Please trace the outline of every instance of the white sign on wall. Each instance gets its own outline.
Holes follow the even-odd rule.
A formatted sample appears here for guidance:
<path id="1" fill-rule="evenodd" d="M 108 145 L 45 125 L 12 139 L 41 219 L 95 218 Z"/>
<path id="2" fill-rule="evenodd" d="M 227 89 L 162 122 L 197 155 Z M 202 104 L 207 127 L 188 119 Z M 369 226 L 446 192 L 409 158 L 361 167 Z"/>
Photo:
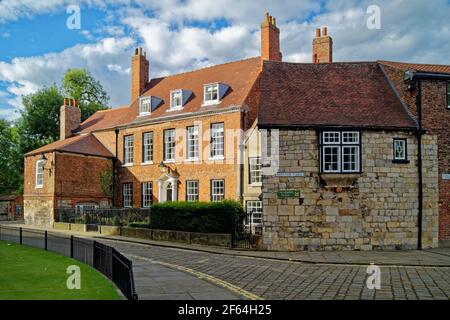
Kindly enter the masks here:
<path id="1" fill-rule="evenodd" d="M 450 174 L 442 174 L 442 179 L 445 180 L 450 180 Z"/>

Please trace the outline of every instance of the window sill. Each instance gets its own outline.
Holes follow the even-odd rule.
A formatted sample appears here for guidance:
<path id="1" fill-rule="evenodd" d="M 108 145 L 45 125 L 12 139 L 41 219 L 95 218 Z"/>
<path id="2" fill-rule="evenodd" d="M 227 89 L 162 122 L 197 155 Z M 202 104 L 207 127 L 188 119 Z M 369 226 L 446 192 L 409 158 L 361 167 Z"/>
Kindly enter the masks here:
<path id="1" fill-rule="evenodd" d="M 392 163 L 397 164 L 409 164 L 410 162 L 410 161 L 406 159 L 404 160 L 393 160 Z"/>
<path id="2" fill-rule="evenodd" d="M 225 157 L 221 156 L 223 157 L 210 157 L 209 160 L 212 161 L 221 160 L 225 160 Z"/>
<path id="3" fill-rule="evenodd" d="M 187 158 L 189 159 L 185 159 L 184 162 L 198 162 L 201 160 L 198 158 Z"/>
<path id="4" fill-rule="evenodd" d="M 130 164 L 123 164 L 122 167 L 131 167 L 135 165 L 132 163 L 128 163 Z"/>
<path id="5" fill-rule="evenodd" d="M 183 107 L 173 107 L 175 108 L 171 108 L 166 111 L 167 112 L 179 111 L 183 110 Z"/>
<path id="6" fill-rule="evenodd" d="M 142 117 L 151 115 L 151 113 L 150 112 L 146 112 L 144 113 L 139 113 L 138 117 Z"/>
<path id="7" fill-rule="evenodd" d="M 220 101 L 216 100 L 218 101 L 203 102 L 205 103 L 201 104 L 201 107 L 205 107 L 210 106 L 218 105 L 222 102 Z"/>
<path id="8" fill-rule="evenodd" d="M 153 161 L 149 161 L 151 162 L 145 162 L 141 163 L 141 166 L 152 165 L 154 164 Z"/>
<path id="9" fill-rule="evenodd" d="M 42 186 L 35 186 L 35 189 L 42 189 L 43 188 L 43 184 Z"/>
<path id="10" fill-rule="evenodd" d="M 250 186 L 253 187 L 262 187 L 262 182 L 258 182 L 260 183 L 251 183 Z"/>
<path id="11" fill-rule="evenodd" d="M 163 163 L 166 164 L 171 164 L 175 163 L 175 160 L 164 160 Z"/>

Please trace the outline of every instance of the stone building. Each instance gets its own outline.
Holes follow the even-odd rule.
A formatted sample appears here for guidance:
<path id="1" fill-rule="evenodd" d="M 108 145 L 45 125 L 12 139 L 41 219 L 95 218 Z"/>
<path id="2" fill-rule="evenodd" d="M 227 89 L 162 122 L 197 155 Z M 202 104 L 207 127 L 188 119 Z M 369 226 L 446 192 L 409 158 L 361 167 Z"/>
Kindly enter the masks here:
<path id="1" fill-rule="evenodd" d="M 267 14 L 261 26 L 261 56 L 159 78 L 151 78 L 151 60 L 141 48 L 134 50 L 131 63 L 131 100 L 129 105 L 98 112 L 80 124 L 80 111 L 74 103 L 65 102 L 61 109 L 61 140 L 28 153 L 25 158 L 25 182 L 24 209 L 26 223 L 51 224 L 54 220 L 54 208 L 93 206 L 149 207 L 153 202 L 176 201 L 216 201 L 234 199 L 242 202 L 251 216 L 247 221 L 252 232 L 261 233 L 267 250 L 338 250 L 403 249 L 438 246 L 438 238 L 444 239 L 450 224 L 448 220 L 448 187 L 445 178 L 448 171 L 448 132 L 445 123 L 449 112 L 439 104 L 449 95 L 444 74 L 450 74 L 448 67 L 443 67 L 440 80 L 423 81 L 423 118 L 419 117 L 414 106 L 415 82 L 420 75 L 418 67 L 410 83 L 404 85 L 405 69 L 415 69 L 389 62 L 333 63 L 333 41 L 326 28 L 318 29 L 312 43 L 312 63 L 283 63 L 280 47 L 280 31 L 274 18 Z M 105 172 L 112 174 L 114 191 L 109 195 L 100 181 Z"/>

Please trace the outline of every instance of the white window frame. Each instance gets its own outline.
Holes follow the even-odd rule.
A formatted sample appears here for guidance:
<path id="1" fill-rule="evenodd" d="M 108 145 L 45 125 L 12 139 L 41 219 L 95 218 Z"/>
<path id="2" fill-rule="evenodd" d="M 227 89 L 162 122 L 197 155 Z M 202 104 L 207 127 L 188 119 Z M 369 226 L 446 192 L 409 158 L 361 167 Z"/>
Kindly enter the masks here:
<path id="1" fill-rule="evenodd" d="M 321 172 L 326 173 L 361 173 L 361 154 L 360 150 L 361 146 L 361 133 L 358 131 L 323 131 L 320 138 L 321 142 Z M 334 150 L 337 158 L 337 165 L 336 169 L 326 169 L 326 159 L 328 150 Z M 353 150 L 353 154 L 355 158 L 355 162 L 347 162 L 354 165 L 354 169 L 345 169 L 346 162 L 344 162 L 345 158 L 348 154 L 347 150 Z"/>
<path id="2" fill-rule="evenodd" d="M 223 122 L 221 123 L 215 123 L 211 124 L 210 155 L 211 159 L 224 159 L 225 153 L 225 139 L 224 128 L 224 124 Z"/>
<path id="3" fill-rule="evenodd" d="M 186 201 L 188 202 L 199 201 L 199 180 L 186 180 Z"/>
<path id="4" fill-rule="evenodd" d="M 261 185 L 262 183 L 262 177 L 261 158 L 259 157 L 249 157 L 249 183 L 252 185 Z"/>
<path id="5" fill-rule="evenodd" d="M 153 182 L 149 181 L 145 182 L 142 182 L 141 184 L 141 188 L 142 196 L 141 194 L 142 201 L 141 206 L 142 204 L 142 208 L 149 208 L 153 202 Z"/>
<path id="6" fill-rule="evenodd" d="M 139 100 L 139 115 L 149 115 L 151 112 L 151 108 L 152 100 L 150 96 L 145 96 L 147 97 L 141 97 Z"/>
<path id="7" fill-rule="evenodd" d="M 256 225 L 261 225 L 262 223 L 263 214 L 262 201 L 260 200 L 248 200 L 246 203 L 246 211 L 248 215 L 252 215 L 250 217 L 250 221 L 247 220 L 246 223 L 248 226 L 249 224 Z M 256 219 L 255 217 L 255 212 L 257 217 Z M 253 215 L 252 211 L 254 211 Z"/>
<path id="8" fill-rule="evenodd" d="M 125 166 L 128 166 L 133 165 L 134 159 L 134 135 L 125 135 L 123 138 L 123 161 Z M 131 142 L 126 140 L 130 139 L 131 137 Z"/>
<path id="9" fill-rule="evenodd" d="M 153 133 L 152 131 L 150 132 L 144 132 L 142 136 L 142 141 L 143 149 L 142 147 L 143 157 L 143 164 L 149 164 L 153 163 Z"/>
<path id="10" fill-rule="evenodd" d="M 179 110 L 183 108 L 183 91 L 180 89 L 176 89 L 178 90 L 172 90 L 170 93 L 170 110 Z M 179 94 L 179 104 L 175 105 L 175 102 L 174 95 L 177 95 L 175 94 Z"/>
<path id="11" fill-rule="evenodd" d="M 210 189 L 211 195 L 211 201 L 214 202 L 219 202 L 224 200 L 225 198 L 225 180 L 223 179 L 215 179 L 211 180 L 211 191 Z"/>
<path id="12" fill-rule="evenodd" d="M 407 159 L 407 143 L 406 139 L 400 138 L 394 138 L 393 143 L 393 160 L 396 161 L 406 161 Z M 403 154 L 401 157 L 397 157 L 397 144 L 400 143 L 403 147 Z"/>
<path id="13" fill-rule="evenodd" d="M 122 206 L 125 208 L 131 208 L 133 205 L 133 184 L 131 183 L 123 183 L 122 186 Z"/>
<path id="14" fill-rule="evenodd" d="M 164 162 L 175 162 L 176 142 L 176 130 L 174 129 L 165 129 L 163 133 L 163 137 L 164 141 L 163 146 Z"/>
<path id="15" fill-rule="evenodd" d="M 45 160 L 41 159 L 36 161 L 36 175 L 35 188 L 40 189 L 38 188 L 43 188 L 44 182 L 44 171 Z"/>
<path id="16" fill-rule="evenodd" d="M 447 81 L 446 86 L 446 101 L 447 109 L 450 109 L 450 81 Z"/>
<path id="17" fill-rule="evenodd" d="M 205 84 L 204 87 L 204 105 L 215 104 L 219 103 L 220 95 L 219 97 L 220 91 L 219 93 L 220 89 L 219 83 L 212 83 L 208 84 Z M 214 91 L 217 91 L 217 95 L 216 99 L 212 99 L 214 94 Z M 208 98 L 207 99 L 207 95 L 209 95 L 212 97 Z M 208 91 L 211 89 L 211 93 L 210 95 Z"/>
<path id="18" fill-rule="evenodd" d="M 191 161 L 200 159 L 199 158 L 199 126 L 190 126 L 186 128 L 186 138 L 187 144 L 186 149 L 187 147 L 186 154 L 186 159 Z"/>

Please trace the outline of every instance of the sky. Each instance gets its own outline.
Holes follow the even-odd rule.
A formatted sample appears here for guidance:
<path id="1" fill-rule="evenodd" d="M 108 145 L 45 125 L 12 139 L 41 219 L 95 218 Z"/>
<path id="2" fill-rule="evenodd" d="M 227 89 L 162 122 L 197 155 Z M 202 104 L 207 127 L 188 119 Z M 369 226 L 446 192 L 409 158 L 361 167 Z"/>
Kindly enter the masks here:
<path id="1" fill-rule="evenodd" d="M 42 87 L 60 83 L 63 73 L 70 68 L 87 68 L 102 84 L 110 96 L 109 107 L 115 107 L 128 104 L 130 99 L 130 70 L 132 50 L 136 47 L 144 47 L 150 62 L 150 77 L 153 78 L 260 55 L 260 26 L 266 10 L 277 19 L 277 24 L 281 31 L 281 49 L 284 61 L 307 63 L 311 62 L 311 44 L 315 28 L 327 26 L 334 41 L 334 61 L 361 61 L 388 60 L 440 64 L 450 64 L 450 0 L 275 0 L 271 1 L 253 0 L 67 0 L 0 0 L 0 118 L 12 120 L 18 117 L 22 108 L 22 96 L 36 92 Z M 80 13 L 78 21 L 74 15 L 71 5 L 77 5 Z M 371 9 L 375 5 L 379 10 L 379 17 Z"/>

